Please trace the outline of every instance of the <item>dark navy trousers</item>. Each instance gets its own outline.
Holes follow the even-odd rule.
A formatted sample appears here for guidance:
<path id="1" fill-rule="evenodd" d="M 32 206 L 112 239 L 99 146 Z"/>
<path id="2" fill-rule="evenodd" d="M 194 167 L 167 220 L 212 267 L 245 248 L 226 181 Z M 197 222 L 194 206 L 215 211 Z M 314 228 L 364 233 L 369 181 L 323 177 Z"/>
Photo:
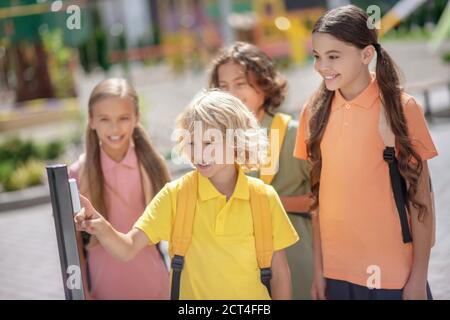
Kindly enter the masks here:
<path id="1" fill-rule="evenodd" d="M 326 296 L 328 300 L 402 300 L 403 289 L 370 289 L 366 286 L 362 286 L 345 281 L 332 279 L 326 279 Z M 428 300 L 433 300 L 433 299 L 429 285 L 427 284 L 427 292 Z"/>

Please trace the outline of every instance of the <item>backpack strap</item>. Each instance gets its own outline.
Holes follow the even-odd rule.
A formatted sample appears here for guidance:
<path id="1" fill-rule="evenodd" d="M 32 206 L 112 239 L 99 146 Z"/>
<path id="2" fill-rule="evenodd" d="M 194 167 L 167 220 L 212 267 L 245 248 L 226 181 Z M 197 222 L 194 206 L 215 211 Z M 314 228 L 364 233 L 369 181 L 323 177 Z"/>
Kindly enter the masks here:
<path id="1" fill-rule="evenodd" d="M 266 187 L 261 181 L 254 179 L 248 179 L 249 183 L 250 200 L 253 222 L 257 260 L 260 271 L 260 277 L 261 281 L 266 287 L 270 296 L 271 294 L 270 281 L 272 277 L 272 273 L 271 268 L 273 252 L 272 222 L 272 218 L 270 209 L 269 200 L 267 196 Z"/>
<path id="2" fill-rule="evenodd" d="M 281 150 L 285 137 L 287 131 L 288 125 L 292 118 L 291 116 L 286 114 L 280 113 L 276 113 L 272 122 L 271 127 L 269 133 L 269 151 L 270 163 L 265 167 L 273 167 L 277 168 L 279 163 L 279 158 Z M 267 184 L 271 184 L 274 177 L 276 173 L 268 174 L 263 174 L 264 168 L 261 169 L 260 179 L 264 181 Z M 271 142 L 272 140 L 272 134 L 273 130 L 278 130 L 278 143 L 276 147 L 275 154 L 271 154 L 272 148 Z"/>
<path id="3" fill-rule="evenodd" d="M 183 177 L 177 199 L 177 209 L 173 229 L 171 242 L 169 251 L 172 258 L 171 266 L 172 270 L 171 295 L 171 300 L 179 300 L 181 274 L 184 264 L 184 259 L 192 239 L 192 230 L 195 212 L 196 202 L 191 200 L 197 198 L 198 179 L 196 171 L 192 171 Z M 271 266 L 273 251 L 272 226 L 272 220 L 269 202 L 264 183 L 256 179 L 248 179 L 249 190 L 255 240 L 255 245 L 261 281 L 266 287 L 270 295 L 271 294 L 270 281 L 272 277 Z"/>
<path id="4" fill-rule="evenodd" d="M 179 300 L 181 274 L 184 264 L 184 259 L 192 239 L 192 231 L 196 205 L 198 180 L 196 171 L 192 171 L 181 178 L 181 187 L 178 193 L 176 215 L 174 221 L 169 252 L 172 258 L 171 267 L 172 271 L 171 294 L 171 300 Z"/>
<path id="5" fill-rule="evenodd" d="M 384 106 L 381 102 L 379 121 L 379 131 L 385 146 L 383 153 L 383 158 L 387 163 L 389 167 L 389 170 L 391 185 L 401 225 L 403 242 L 408 243 L 412 242 L 412 236 L 409 227 L 406 206 L 406 191 L 407 193 L 406 182 L 398 168 L 398 161 L 395 154 L 395 136 L 387 120 Z"/>

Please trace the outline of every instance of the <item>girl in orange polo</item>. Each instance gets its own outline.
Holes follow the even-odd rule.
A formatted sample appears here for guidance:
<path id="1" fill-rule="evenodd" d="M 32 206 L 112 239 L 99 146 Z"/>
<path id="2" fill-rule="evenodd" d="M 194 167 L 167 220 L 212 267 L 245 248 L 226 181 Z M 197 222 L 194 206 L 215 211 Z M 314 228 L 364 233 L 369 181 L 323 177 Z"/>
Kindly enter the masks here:
<path id="1" fill-rule="evenodd" d="M 427 161 L 437 155 L 421 109 L 413 98 L 401 90 L 394 63 L 384 48 L 378 43 L 376 30 L 367 27 L 368 15 L 353 4 L 332 10 L 324 14 L 314 25 L 312 40 L 316 71 L 323 77 L 322 85 L 302 110 L 294 153 L 296 157 L 311 160 L 311 187 L 314 198 L 313 211 L 314 278 L 311 292 L 314 299 L 432 299 L 427 283 L 427 272 L 432 240 L 433 216 L 431 203 L 425 195 L 430 193 L 429 174 Z M 385 144 L 381 129 L 382 118 L 391 131 L 401 175 L 406 180 L 407 190 L 405 196 L 408 209 L 407 226 L 411 231 L 413 241 L 409 242 L 402 237 L 402 229 L 391 185 L 388 163 L 382 158 Z M 369 72 L 369 65 L 376 54 L 376 73 Z"/>

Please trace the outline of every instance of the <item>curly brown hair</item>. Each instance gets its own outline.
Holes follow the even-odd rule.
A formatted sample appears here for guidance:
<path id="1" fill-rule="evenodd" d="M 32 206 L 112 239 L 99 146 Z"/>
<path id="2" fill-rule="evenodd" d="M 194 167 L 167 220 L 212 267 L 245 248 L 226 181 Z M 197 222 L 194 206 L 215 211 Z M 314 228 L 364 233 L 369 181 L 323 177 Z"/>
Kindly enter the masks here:
<path id="1" fill-rule="evenodd" d="M 234 44 L 221 50 L 217 56 L 213 60 L 209 74 L 209 88 L 219 88 L 218 70 L 220 66 L 229 62 L 233 62 L 239 64 L 244 68 L 247 81 L 252 87 L 254 82 L 259 89 L 263 91 L 265 97 L 263 105 L 264 110 L 270 114 L 281 105 L 285 97 L 287 87 L 287 83 L 284 77 L 277 71 L 273 60 L 268 55 L 255 45 L 243 42 L 235 42 Z"/>
<path id="2" fill-rule="evenodd" d="M 399 169 L 408 184 L 407 196 L 408 206 L 412 206 L 419 210 L 419 218 L 422 219 L 426 209 L 425 205 L 417 200 L 418 184 L 419 178 L 422 172 L 422 160 L 417 152 L 413 148 L 408 135 L 408 130 L 401 99 L 402 91 L 396 66 L 394 62 L 385 50 L 380 46 L 377 50 L 376 77 L 381 93 L 381 98 L 386 110 L 388 122 L 394 134 L 399 153 Z M 367 27 L 368 16 L 363 10 L 353 5 L 347 5 L 329 11 L 319 18 L 313 28 L 313 33 L 327 33 L 339 40 L 361 49 L 369 45 L 378 45 L 378 36 L 376 30 Z M 320 146 L 331 112 L 331 103 L 335 92 L 328 90 L 323 82 L 310 102 L 311 112 L 311 119 L 309 123 L 310 136 L 307 142 L 307 153 L 312 163 L 311 176 L 311 189 L 314 200 L 311 210 L 319 207 L 319 192 L 322 161 Z"/>

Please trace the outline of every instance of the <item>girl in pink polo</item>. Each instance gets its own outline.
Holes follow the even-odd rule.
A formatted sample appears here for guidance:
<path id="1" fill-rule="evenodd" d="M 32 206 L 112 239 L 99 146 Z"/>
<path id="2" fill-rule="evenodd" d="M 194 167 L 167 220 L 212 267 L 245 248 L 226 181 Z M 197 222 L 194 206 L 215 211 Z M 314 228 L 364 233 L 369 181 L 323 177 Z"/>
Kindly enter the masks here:
<path id="1" fill-rule="evenodd" d="M 314 277 L 311 294 L 316 299 L 432 299 L 427 283 L 427 271 L 433 235 L 432 203 L 429 197 L 430 189 L 427 161 L 437 155 L 422 110 L 413 98 L 402 91 L 394 64 L 388 53 L 378 42 L 376 28 L 370 28 L 368 15 L 361 8 L 350 5 L 334 9 L 324 14 L 314 25 L 312 39 L 316 70 L 323 78 L 323 83 L 302 111 L 294 155 L 311 161 L 311 189 L 314 197 L 313 234 L 314 262 Z M 391 186 L 390 172 L 393 156 L 385 158 L 384 151 L 394 152 L 400 173 L 406 181 L 407 190 L 404 194 L 407 211 L 400 221 L 399 213 L 406 207 L 401 205 L 398 213 Z M 376 55 L 375 73 L 370 72 L 369 65 Z M 412 241 L 402 234 L 408 227 L 412 235 Z M 390 127 L 390 136 L 385 135 Z"/>
<path id="2" fill-rule="evenodd" d="M 80 156 L 79 160 L 70 167 L 69 176 L 77 179 L 81 193 L 86 194 L 97 209 L 105 214 L 106 218 L 113 227 L 124 232 L 131 228 L 153 196 L 170 180 L 168 171 L 163 160 L 155 150 L 139 121 L 138 97 L 136 92 L 125 79 L 107 79 L 96 86 L 91 94 L 89 101 L 89 122 L 86 129 L 86 153 Z M 85 287 L 89 287 L 88 297 L 95 299 L 169 299 L 169 274 L 161 254 L 156 246 L 149 246 L 140 252 L 135 259 L 129 262 L 121 262 L 107 253 L 93 236 L 89 238 L 79 236 L 80 247 L 84 248 L 82 256 L 85 279 Z"/>

